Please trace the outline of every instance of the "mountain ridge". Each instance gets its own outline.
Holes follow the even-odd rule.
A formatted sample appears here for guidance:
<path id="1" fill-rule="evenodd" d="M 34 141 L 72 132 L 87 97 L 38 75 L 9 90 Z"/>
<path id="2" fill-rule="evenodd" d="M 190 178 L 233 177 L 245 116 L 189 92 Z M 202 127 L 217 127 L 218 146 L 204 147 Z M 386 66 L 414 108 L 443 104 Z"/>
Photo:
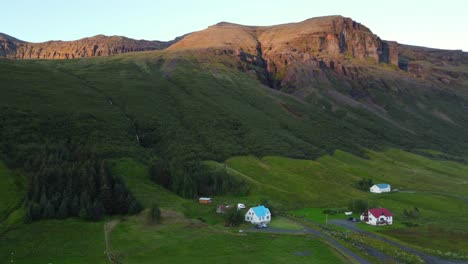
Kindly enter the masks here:
<path id="1" fill-rule="evenodd" d="M 0 58 L 15 59 L 72 59 L 85 57 L 106 56 L 139 51 L 160 50 L 165 48 L 178 41 L 181 38 L 177 38 L 171 41 L 160 41 L 138 40 L 122 36 L 108 36 L 101 34 L 72 41 L 52 40 L 44 42 L 35 43 L 23 41 L 6 34 L 0 32 Z"/>

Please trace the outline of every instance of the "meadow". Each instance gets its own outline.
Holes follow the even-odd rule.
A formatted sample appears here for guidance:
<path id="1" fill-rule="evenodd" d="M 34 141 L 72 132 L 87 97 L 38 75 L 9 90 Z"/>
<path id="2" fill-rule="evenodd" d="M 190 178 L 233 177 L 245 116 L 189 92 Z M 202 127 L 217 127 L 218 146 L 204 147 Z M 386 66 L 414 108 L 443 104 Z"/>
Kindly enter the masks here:
<path id="1" fill-rule="evenodd" d="M 238 233 L 236 229 L 208 225 L 196 220 L 192 220 L 179 216 L 171 219 L 160 225 L 148 225 L 142 216 L 134 216 L 120 221 L 110 235 L 110 251 L 122 263 L 225 263 L 236 263 L 240 262 L 259 263 L 271 262 L 280 263 L 347 263 L 342 256 L 319 239 L 303 236 L 250 233 Z M 0 259 L 22 263 L 109 263 L 104 252 L 106 248 L 103 229 L 104 221 L 91 223 L 73 219 L 61 220 L 45 220 L 22 226 L 7 233 L 0 238 Z"/>

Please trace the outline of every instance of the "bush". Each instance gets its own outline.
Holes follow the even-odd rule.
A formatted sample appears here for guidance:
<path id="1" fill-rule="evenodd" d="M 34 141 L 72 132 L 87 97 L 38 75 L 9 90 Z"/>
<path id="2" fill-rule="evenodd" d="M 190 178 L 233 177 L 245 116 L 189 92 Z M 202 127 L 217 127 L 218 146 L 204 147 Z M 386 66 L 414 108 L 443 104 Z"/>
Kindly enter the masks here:
<path id="1" fill-rule="evenodd" d="M 350 200 L 348 206 L 349 210 L 354 212 L 357 213 L 361 213 L 366 210 L 373 207 L 374 206 L 370 205 L 368 201 L 357 199 L 352 199 L 354 200 Z"/>
<path id="2" fill-rule="evenodd" d="M 355 185 L 356 188 L 363 191 L 368 192 L 369 190 L 374 184 L 372 179 L 360 179 Z"/>
<path id="3" fill-rule="evenodd" d="M 406 218 L 410 218 L 415 219 L 419 218 L 419 216 L 420 212 L 418 208 L 414 207 L 416 208 L 410 209 L 405 209 L 403 210 L 403 214 Z"/>
<path id="4" fill-rule="evenodd" d="M 159 224 L 161 221 L 161 211 L 158 205 L 157 204 L 153 204 L 147 213 L 147 219 L 150 224 Z"/>
<path id="5" fill-rule="evenodd" d="M 233 207 L 225 211 L 224 218 L 225 222 L 225 226 L 239 226 L 244 220 L 244 216 L 242 212 L 242 211 L 236 209 L 238 208 L 235 207 Z"/>

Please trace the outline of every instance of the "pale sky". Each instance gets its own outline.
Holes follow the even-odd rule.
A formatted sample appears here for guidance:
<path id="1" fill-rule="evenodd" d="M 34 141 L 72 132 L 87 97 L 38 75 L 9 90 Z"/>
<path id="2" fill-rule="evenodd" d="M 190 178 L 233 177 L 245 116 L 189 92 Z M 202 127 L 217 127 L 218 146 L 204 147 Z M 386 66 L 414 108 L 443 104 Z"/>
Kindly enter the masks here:
<path id="1" fill-rule="evenodd" d="M 0 31 L 17 38 L 32 42 L 41 42 L 49 40 L 73 40 L 98 34 L 126 36 L 137 39 L 160 40 L 169 40 L 181 35 L 206 28 L 221 21 L 250 25 L 270 25 L 300 21 L 313 17 L 331 15 L 343 15 L 363 24 L 384 40 L 395 40 L 399 43 L 447 49 L 462 49 L 468 52 L 468 0 L 393 0 L 382 1 L 358 0 L 284 0 L 280 1 L 270 0 L 238 0 L 234 1 L 212 0 L 199 1 L 179 0 L 134 0 L 15 0 L 1 0 L 0 8 L 1 16 Z"/>

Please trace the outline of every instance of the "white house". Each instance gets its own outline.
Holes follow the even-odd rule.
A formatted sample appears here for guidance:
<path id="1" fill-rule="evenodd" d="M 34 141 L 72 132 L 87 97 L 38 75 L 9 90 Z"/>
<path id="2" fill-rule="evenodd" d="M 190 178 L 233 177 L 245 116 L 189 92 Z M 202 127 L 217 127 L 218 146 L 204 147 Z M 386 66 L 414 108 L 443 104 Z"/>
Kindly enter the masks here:
<path id="1" fill-rule="evenodd" d="M 376 226 L 379 225 L 392 225 L 393 221 L 392 213 L 385 208 L 372 208 L 374 209 L 369 209 L 365 211 L 361 214 L 360 219 L 363 222 L 367 223 L 367 224 Z"/>
<path id="2" fill-rule="evenodd" d="M 271 220 L 271 214 L 268 208 L 267 208 L 262 205 L 254 207 L 253 207 L 249 209 L 245 215 L 245 221 L 249 222 L 256 225 L 266 223 L 264 224 L 268 224 Z"/>
<path id="3" fill-rule="evenodd" d="M 389 192 L 391 191 L 391 187 L 390 185 L 385 183 L 380 183 L 382 184 L 377 184 L 373 185 L 370 189 L 370 192 L 374 193 L 378 193 Z"/>

